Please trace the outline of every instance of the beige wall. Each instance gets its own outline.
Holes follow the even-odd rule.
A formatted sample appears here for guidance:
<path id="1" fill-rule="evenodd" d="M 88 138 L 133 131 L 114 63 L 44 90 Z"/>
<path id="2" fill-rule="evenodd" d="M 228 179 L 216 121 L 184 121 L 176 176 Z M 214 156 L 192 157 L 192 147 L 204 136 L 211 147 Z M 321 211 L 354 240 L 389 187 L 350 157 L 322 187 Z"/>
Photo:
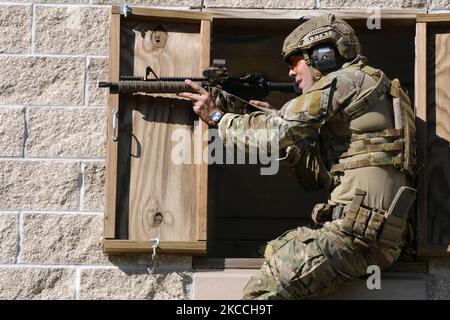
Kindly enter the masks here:
<path id="1" fill-rule="evenodd" d="M 195 280 L 190 257 L 163 257 L 157 274 L 147 275 L 145 266 L 149 259 L 149 255 L 127 256 L 105 256 L 101 251 L 104 201 L 106 118 L 106 91 L 96 88 L 96 82 L 107 77 L 109 10 L 111 4 L 124 3 L 186 9 L 191 6 L 200 6 L 201 0 L 166 1 L 55 0 L 10 1 L 0 0 L 0 267 L 0 299 L 191 299 Z M 450 1 L 400 0 L 359 1 L 323 0 L 232 0 L 206 0 L 205 7 L 317 9 L 340 8 L 363 8 L 373 5 L 389 8 L 427 8 L 434 10 L 450 8 Z M 433 262 L 427 288 L 429 298 L 450 298 L 450 261 L 437 260 Z"/>

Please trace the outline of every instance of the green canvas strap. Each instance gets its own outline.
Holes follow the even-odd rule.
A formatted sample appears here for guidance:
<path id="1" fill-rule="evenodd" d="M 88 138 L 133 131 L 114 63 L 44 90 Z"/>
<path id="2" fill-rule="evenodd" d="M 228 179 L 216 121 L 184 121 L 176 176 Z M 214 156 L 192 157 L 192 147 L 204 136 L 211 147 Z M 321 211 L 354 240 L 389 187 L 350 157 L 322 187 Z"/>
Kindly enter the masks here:
<path id="1" fill-rule="evenodd" d="M 351 120 L 355 119 L 364 114 L 390 89 L 391 82 L 384 73 L 380 70 L 379 70 L 366 66 L 360 70 L 367 73 L 373 77 L 379 79 L 375 86 L 366 90 L 354 101 L 348 106 L 343 110 Z"/>
<path id="2" fill-rule="evenodd" d="M 330 173 L 334 174 L 338 172 L 343 172 L 347 170 L 365 167 L 376 166 L 394 165 L 394 167 L 401 166 L 402 162 L 402 155 L 392 157 L 386 156 L 377 158 L 371 157 L 365 159 L 336 164 L 331 166 Z"/>

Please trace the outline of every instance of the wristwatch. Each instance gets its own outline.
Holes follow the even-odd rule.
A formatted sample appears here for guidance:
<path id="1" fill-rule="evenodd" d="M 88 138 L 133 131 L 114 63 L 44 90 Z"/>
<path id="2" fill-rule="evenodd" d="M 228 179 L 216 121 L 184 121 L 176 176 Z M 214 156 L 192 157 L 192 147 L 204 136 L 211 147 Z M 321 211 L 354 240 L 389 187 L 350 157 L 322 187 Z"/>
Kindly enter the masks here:
<path id="1" fill-rule="evenodd" d="M 222 111 L 218 110 L 216 110 L 211 113 L 209 117 L 212 122 L 216 127 L 223 116 L 225 114 Z"/>

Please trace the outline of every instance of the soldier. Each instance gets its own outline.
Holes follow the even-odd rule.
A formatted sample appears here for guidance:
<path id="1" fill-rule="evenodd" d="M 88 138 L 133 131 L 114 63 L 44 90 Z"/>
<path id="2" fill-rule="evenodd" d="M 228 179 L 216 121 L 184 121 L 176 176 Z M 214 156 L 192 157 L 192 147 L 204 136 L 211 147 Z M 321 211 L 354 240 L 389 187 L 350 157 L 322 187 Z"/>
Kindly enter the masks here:
<path id="1" fill-rule="evenodd" d="M 321 228 L 298 227 L 269 242 L 265 251 L 265 261 L 260 271 L 251 278 L 244 290 L 244 299 L 300 299 L 333 291 L 342 284 L 367 275 L 367 266 L 376 265 L 383 269 L 389 267 L 399 256 L 405 241 L 408 211 L 414 199 L 413 189 L 404 188 L 413 180 L 415 157 L 415 132 L 413 111 L 408 97 L 397 79 L 390 81 L 382 71 L 366 65 L 367 59 L 360 55 L 361 48 L 353 29 L 345 22 L 329 14 L 311 19 L 297 27 L 284 41 L 282 55 L 289 66 L 289 75 L 303 91 L 302 95 L 288 102 L 276 113 L 258 111 L 247 114 L 224 113 L 217 105 L 215 97 L 193 82 L 185 80 L 199 94 L 185 93 L 179 94 L 194 101 L 193 109 L 209 126 L 218 127 L 221 139 L 237 141 L 245 128 L 279 131 L 279 148 L 284 152 L 280 161 L 309 190 L 328 188 L 331 194 L 327 203 L 316 204 L 311 217 Z M 255 139 L 244 139 L 246 144 L 266 143 Z M 258 106 L 264 103 L 254 101 Z"/>

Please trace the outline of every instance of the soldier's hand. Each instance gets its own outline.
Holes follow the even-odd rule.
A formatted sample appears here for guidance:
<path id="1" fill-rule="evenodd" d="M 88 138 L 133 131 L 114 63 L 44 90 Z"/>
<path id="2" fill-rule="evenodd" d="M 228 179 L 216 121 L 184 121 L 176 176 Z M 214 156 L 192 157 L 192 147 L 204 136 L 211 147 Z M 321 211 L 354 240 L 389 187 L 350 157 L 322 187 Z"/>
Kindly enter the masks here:
<path id="1" fill-rule="evenodd" d="M 194 93 L 186 92 L 178 93 L 178 96 L 183 97 L 189 99 L 193 101 L 193 109 L 196 114 L 205 122 L 209 125 L 215 125 L 210 119 L 210 115 L 213 111 L 220 110 L 216 105 L 214 100 L 210 93 L 209 93 L 202 87 L 198 84 L 186 78 L 185 83 L 188 85 L 198 93 Z"/>
<path id="2" fill-rule="evenodd" d="M 276 109 L 268 102 L 256 100 L 250 100 L 249 103 L 257 106 L 271 109 Z"/>

